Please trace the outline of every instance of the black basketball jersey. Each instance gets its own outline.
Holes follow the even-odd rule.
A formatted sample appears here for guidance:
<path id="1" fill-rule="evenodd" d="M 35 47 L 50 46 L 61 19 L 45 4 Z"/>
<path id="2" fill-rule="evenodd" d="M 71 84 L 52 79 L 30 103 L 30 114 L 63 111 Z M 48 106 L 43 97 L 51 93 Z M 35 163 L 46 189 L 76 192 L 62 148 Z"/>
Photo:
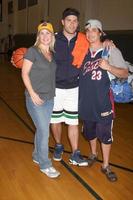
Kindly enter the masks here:
<path id="1" fill-rule="evenodd" d="M 110 81 L 108 76 L 107 71 L 99 67 L 99 61 L 101 58 L 103 49 L 99 49 L 98 51 L 94 53 L 90 51 L 88 53 L 86 56 L 82 65 L 79 77 L 79 115 L 81 119 L 86 120 L 93 121 L 112 120 L 113 116 L 112 105 L 110 97 Z"/>

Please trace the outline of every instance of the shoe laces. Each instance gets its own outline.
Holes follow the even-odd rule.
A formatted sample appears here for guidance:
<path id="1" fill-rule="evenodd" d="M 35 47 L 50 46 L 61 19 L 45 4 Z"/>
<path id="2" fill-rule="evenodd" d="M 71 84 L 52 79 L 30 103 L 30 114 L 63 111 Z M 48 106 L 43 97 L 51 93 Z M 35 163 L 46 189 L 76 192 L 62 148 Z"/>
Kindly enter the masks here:
<path id="1" fill-rule="evenodd" d="M 57 153 L 61 153 L 59 152 L 63 151 L 63 145 L 56 145 L 55 149 Z"/>
<path id="2" fill-rule="evenodd" d="M 48 169 L 49 171 L 54 173 L 55 171 L 56 173 L 56 169 L 53 167 L 49 167 Z"/>
<path id="3" fill-rule="evenodd" d="M 73 157 L 76 157 L 80 159 L 81 160 L 83 160 L 83 156 L 81 155 L 79 150 L 75 151 L 73 155 L 75 156 Z"/>

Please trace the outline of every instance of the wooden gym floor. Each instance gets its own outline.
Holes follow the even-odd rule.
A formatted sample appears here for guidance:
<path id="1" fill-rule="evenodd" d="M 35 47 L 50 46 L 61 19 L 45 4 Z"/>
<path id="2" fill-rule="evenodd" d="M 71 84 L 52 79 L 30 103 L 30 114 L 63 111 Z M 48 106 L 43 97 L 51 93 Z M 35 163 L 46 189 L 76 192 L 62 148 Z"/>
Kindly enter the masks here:
<path id="1" fill-rule="evenodd" d="M 71 166 L 68 162 L 71 150 L 67 137 L 67 128 L 64 124 L 63 129 L 62 141 L 65 146 L 65 152 L 63 155 L 63 160 L 60 162 L 53 161 L 54 166 L 61 172 L 61 176 L 57 179 L 50 179 L 40 172 L 38 166 L 32 162 L 33 139 L 34 137 L 34 127 L 25 109 L 24 96 L 24 87 L 21 78 L 21 70 L 13 68 L 8 62 L 0 61 L 0 200 L 75 200 L 91 200 L 95 199 L 100 200 L 100 199 L 107 200 L 133 200 L 133 194 L 132 188 L 133 184 L 133 161 L 132 157 L 133 147 L 133 104 L 116 104 L 116 118 L 113 131 L 114 137 L 114 142 L 112 146 L 110 161 L 112 168 L 118 175 L 118 181 L 114 183 L 109 182 L 106 178 L 100 171 L 101 163 L 102 159 L 99 146 L 98 145 L 99 153 L 98 162 L 90 168 L 88 167 L 83 167 Z M 88 143 L 80 133 L 79 145 L 83 156 L 89 156 L 89 147 Z M 50 148 L 50 156 L 51 158 L 54 145 L 54 141 L 51 135 L 49 144 Z M 80 132 L 81 132 L 81 127 L 79 127 Z"/>

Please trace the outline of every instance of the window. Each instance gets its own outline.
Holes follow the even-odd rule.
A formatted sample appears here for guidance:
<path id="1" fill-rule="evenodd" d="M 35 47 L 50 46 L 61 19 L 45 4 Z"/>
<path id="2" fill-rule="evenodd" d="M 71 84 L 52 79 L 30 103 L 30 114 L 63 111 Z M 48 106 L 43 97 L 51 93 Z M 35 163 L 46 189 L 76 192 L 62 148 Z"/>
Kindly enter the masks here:
<path id="1" fill-rule="evenodd" d="M 37 4 L 38 2 L 38 0 L 18 0 L 18 10 L 20 10 L 24 9 L 28 6 L 29 7 Z"/>
<path id="2" fill-rule="evenodd" d="M 18 0 L 18 10 L 21 10 L 26 8 L 26 0 Z"/>
<path id="3" fill-rule="evenodd" d="M 37 4 L 38 2 L 38 0 L 28 0 L 28 5 L 29 7 Z"/>
<path id="4" fill-rule="evenodd" d="M 0 21 L 2 21 L 2 0 L 0 0 Z"/>
<path id="5" fill-rule="evenodd" d="M 14 13 L 13 12 L 13 1 L 9 1 L 11 2 L 8 2 L 8 14 Z"/>

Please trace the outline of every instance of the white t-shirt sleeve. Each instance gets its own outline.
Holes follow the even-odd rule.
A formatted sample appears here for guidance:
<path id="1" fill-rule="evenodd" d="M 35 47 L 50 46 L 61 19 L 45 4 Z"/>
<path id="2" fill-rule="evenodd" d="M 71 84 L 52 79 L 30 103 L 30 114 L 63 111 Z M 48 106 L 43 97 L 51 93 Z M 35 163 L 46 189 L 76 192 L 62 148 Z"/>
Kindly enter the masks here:
<path id="1" fill-rule="evenodd" d="M 111 48 L 110 50 L 109 63 L 110 65 L 120 68 L 127 69 L 127 66 L 125 61 L 120 50 L 117 48 Z M 108 73 L 110 80 L 114 79 L 115 78 L 116 78 L 114 75 L 109 72 Z"/>

